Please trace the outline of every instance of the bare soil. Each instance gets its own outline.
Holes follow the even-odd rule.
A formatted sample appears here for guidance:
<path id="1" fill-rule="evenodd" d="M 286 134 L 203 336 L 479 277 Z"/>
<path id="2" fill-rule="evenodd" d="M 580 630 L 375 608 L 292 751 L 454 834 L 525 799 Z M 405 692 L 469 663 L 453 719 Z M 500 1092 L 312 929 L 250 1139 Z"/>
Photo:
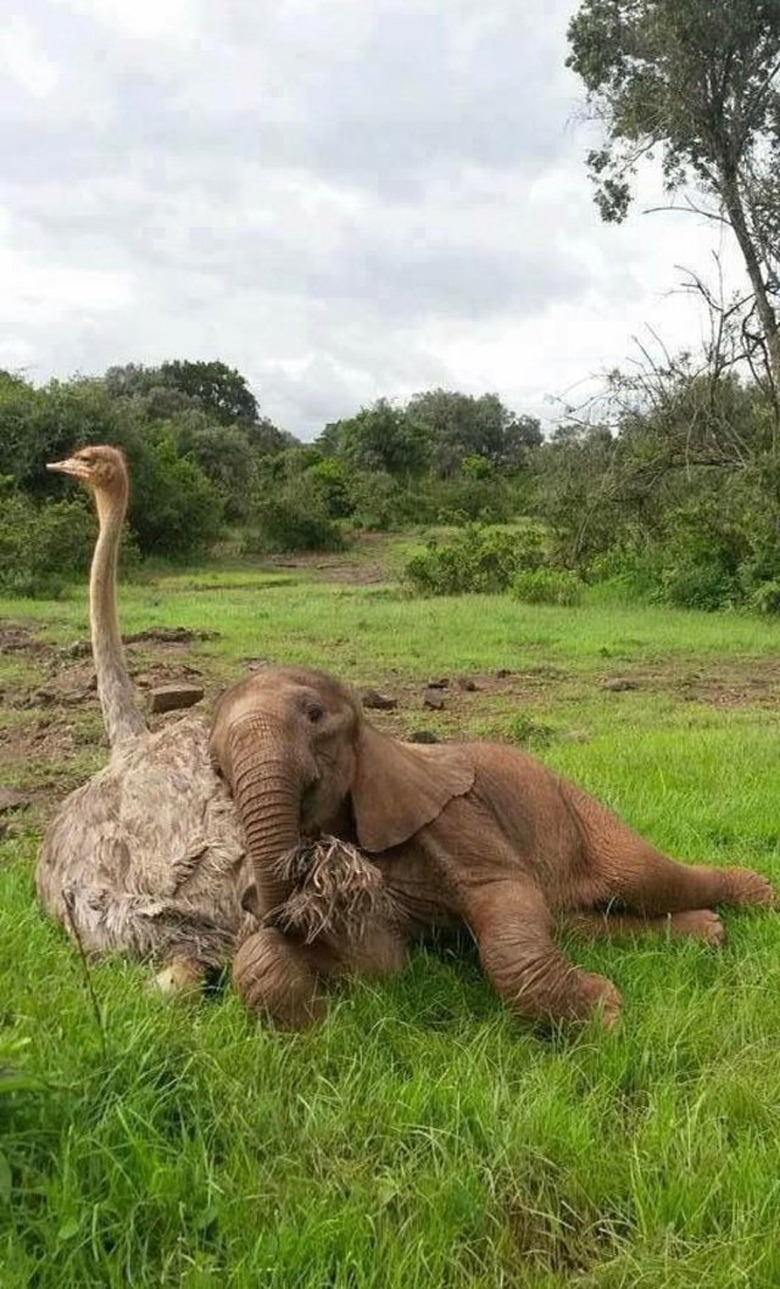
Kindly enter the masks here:
<path id="1" fill-rule="evenodd" d="M 552 666 L 446 676 L 421 675 L 414 680 L 394 674 L 374 677 L 373 685 L 398 703 L 392 710 L 371 710 L 370 717 L 379 727 L 400 736 L 427 739 L 457 737 L 469 722 L 500 728 L 510 714 L 518 717 L 517 739 L 532 747 L 544 743 L 549 729 L 533 721 L 540 697 L 563 684 L 603 695 L 603 702 L 628 704 L 646 694 L 668 694 L 680 701 L 701 703 L 721 708 L 752 706 L 777 708 L 780 703 L 780 659 L 719 660 L 710 667 L 691 667 L 678 659 L 658 660 L 653 666 L 578 675 Z M 0 622 L 0 651 L 27 662 L 24 681 L 0 682 L 0 788 L 21 789 L 45 812 L 84 777 L 84 758 L 105 747 L 94 673 L 87 641 L 62 648 L 40 640 L 26 624 Z M 210 709 L 220 689 L 220 680 L 208 672 L 208 661 L 190 662 L 187 651 L 204 634 L 180 628 L 157 628 L 125 637 L 131 674 L 142 695 L 155 686 L 178 682 L 196 682 L 205 689 L 204 716 Z M 331 580 L 372 580 L 379 569 L 334 556 L 332 560 L 317 556 L 296 558 L 295 567 L 315 567 Z M 179 718 L 179 711 L 151 716 L 151 728 Z M 588 738 L 587 731 L 568 731 L 566 738 Z"/>

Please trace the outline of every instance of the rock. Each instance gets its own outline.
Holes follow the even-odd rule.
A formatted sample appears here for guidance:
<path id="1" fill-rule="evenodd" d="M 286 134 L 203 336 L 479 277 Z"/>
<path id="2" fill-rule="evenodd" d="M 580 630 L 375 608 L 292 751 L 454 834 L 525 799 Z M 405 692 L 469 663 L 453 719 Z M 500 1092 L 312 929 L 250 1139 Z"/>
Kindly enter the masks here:
<path id="1" fill-rule="evenodd" d="M 503 679 L 508 677 L 512 675 L 511 670 L 506 668 L 500 668 L 496 670 L 495 675 L 496 679 Z"/>
<path id="2" fill-rule="evenodd" d="M 428 709 L 435 710 L 442 710 L 445 706 L 445 700 L 442 691 L 437 687 L 429 687 L 425 691 L 423 702 L 423 706 Z"/>
<path id="3" fill-rule="evenodd" d="M 32 799 L 30 795 L 14 789 L 4 787 L 0 787 L 0 814 L 13 810 L 27 807 L 32 804 Z"/>
<path id="4" fill-rule="evenodd" d="M 419 730 L 411 733 L 408 737 L 408 742 L 422 744 L 434 744 L 440 741 L 438 737 L 434 732 L 426 730 Z"/>
<path id="5" fill-rule="evenodd" d="M 433 679 L 428 681 L 427 684 L 428 689 L 444 689 L 448 688 L 450 682 L 448 676 L 440 679 Z"/>
<path id="6" fill-rule="evenodd" d="M 480 688 L 475 681 L 469 677 L 459 677 L 457 683 L 459 688 L 466 692 L 475 692 Z"/>
<path id="7" fill-rule="evenodd" d="M 204 689 L 198 685 L 183 683 L 173 683 L 159 686 L 150 690 L 150 710 L 154 713 L 190 707 L 200 701 L 204 695 Z"/>
<path id="8" fill-rule="evenodd" d="M 75 659 L 91 655 L 92 649 L 91 642 L 87 640 L 80 640 L 67 645 L 60 646 L 57 650 L 58 655 L 62 657 Z"/>
<path id="9" fill-rule="evenodd" d="M 270 660 L 266 658 L 254 657 L 244 659 L 245 664 L 248 671 L 253 672 L 262 670 L 270 666 L 271 664 Z"/>
<path id="10" fill-rule="evenodd" d="M 631 680 L 624 678 L 606 678 L 602 683 L 601 687 L 606 690 L 612 692 L 623 692 L 635 690 L 639 687 L 637 683 Z"/>
<path id="11" fill-rule="evenodd" d="M 361 702 L 363 707 L 378 710 L 395 710 L 398 706 L 398 700 L 391 696 L 376 690 L 370 689 L 361 692 Z"/>

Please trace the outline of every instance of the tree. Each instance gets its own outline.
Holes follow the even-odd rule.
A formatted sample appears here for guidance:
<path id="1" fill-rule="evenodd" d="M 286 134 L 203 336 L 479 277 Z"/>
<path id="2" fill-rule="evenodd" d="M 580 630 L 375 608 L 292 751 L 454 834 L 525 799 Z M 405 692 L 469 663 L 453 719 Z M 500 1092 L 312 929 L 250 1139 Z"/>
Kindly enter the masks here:
<path id="1" fill-rule="evenodd" d="M 481 457 L 495 467 L 516 467 L 523 462 L 528 448 L 540 444 L 542 436 L 538 421 L 528 416 L 518 417 L 504 406 L 494 393 L 476 397 L 458 392 L 438 389 L 415 395 L 406 407 L 406 418 L 422 427 L 433 443 L 433 466 L 443 479 L 456 474 L 466 458 Z"/>
<path id="2" fill-rule="evenodd" d="M 145 413 L 152 419 L 166 419 L 177 412 L 193 406 L 200 408 L 220 424 L 254 424 L 259 418 L 258 404 L 245 379 L 239 372 L 220 361 L 165 361 L 158 367 L 147 367 L 134 363 L 108 368 L 104 378 L 106 389 L 113 398 L 143 399 Z"/>
<path id="3" fill-rule="evenodd" d="M 354 470 L 385 471 L 392 476 L 409 477 L 423 472 L 429 463 L 432 438 L 426 426 L 381 398 L 371 407 L 361 409 L 355 417 L 327 425 L 316 445 L 324 455 L 337 455 Z"/>
<path id="4" fill-rule="evenodd" d="M 206 411 L 213 413 L 217 420 L 224 424 L 247 422 L 252 423 L 258 419 L 258 404 L 244 377 L 236 370 L 219 361 L 205 362 L 174 361 L 162 363 L 160 371 L 165 383 L 194 399 Z"/>
<path id="5" fill-rule="evenodd" d="M 588 165 L 596 186 L 596 200 L 604 220 L 619 222 L 626 216 L 631 198 L 631 179 L 640 160 L 660 148 L 665 186 L 672 193 L 691 182 L 717 203 L 718 210 L 707 212 L 731 225 L 748 274 L 761 332 L 776 384 L 780 384 L 780 335 L 777 308 L 780 263 L 777 234 L 780 223 L 777 170 L 780 153 L 780 0 L 585 0 L 568 29 L 571 53 L 566 62 L 584 79 L 591 111 L 604 123 L 605 145 L 588 153 Z"/>

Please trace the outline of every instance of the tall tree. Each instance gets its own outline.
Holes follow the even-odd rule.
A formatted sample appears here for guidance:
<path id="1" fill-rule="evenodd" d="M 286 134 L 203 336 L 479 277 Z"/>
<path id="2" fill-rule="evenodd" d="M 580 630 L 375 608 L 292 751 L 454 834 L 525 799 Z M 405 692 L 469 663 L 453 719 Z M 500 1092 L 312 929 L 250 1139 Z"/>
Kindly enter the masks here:
<path id="1" fill-rule="evenodd" d="M 589 153 L 588 166 L 597 186 L 596 200 L 604 220 L 619 222 L 625 217 L 631 200 L 631 180 L 639 161 L 658 149 L 662 157 L 665 186 L 672 192 L 692 183 L 718 203 L 718 212 L 731 226 L 746 267 L 771 371 L 780 386 L 780 357 L 778 243 L 780 185 L 776 177 L 780 150 L 780 0 L 585 0 L 567 30 L 571 51 L 567 63 L 583 78 L 592 112 L 604 123 L 605 145 Z"/>
<path id="2" fill-rule="evenodd" d="M 434 468 L 439 475 L 446 478 L 456 473 L 465 459 L 480 457 L 494 466 L 513 467 L 522 463 L 529 448 L 540 445 L 543 436 L 537 419 L 527 416 L 517 416 L 503 405 L 497 395 L 489 393 L 477 397 L 454 391 L 437 389 L 415 395 L 406 406 L 406 417 L 426 430 L 432 443 Z"/>

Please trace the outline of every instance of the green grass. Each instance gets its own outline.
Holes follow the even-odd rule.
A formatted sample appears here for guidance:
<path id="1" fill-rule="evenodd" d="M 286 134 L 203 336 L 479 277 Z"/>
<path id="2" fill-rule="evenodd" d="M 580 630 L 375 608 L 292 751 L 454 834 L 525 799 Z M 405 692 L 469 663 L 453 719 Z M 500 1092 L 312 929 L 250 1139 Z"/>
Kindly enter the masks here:
<path id="1" fill-rule="evenodd" d="M 107 962 L 91 972 L 103 1024 L 98 1027 L 76 951 L 35 906 L 31 876 L 45 810 L 17 816 L 0 848 L 0 1263 L 1 1289 L 98 1289 L 124 1285 L 194 1289 L 411 1289 L 433 1287 L 632 1289 L 763 1289 L 780 1283 L 780 920 L 768 913 L 728 913 L 729 943 L 719 954 L 691 944 L 571 945 L 576 961 L 610 976 L 625 995 L 620 1028 L 542 1035 L 515 1022 L 491 993 L 469 952 L 420 950 L 404 977 L 378 985 L 358 983 L 333 999 L 327 1021 L 316 1033 L 286 1037 L 255 1026 L 229 991 L 201 1004 L 167 1003 L 152 994 L 146 968 Z M 167 576 L 123 591 L 123 628 L 178 624 L 222 633 L 174 655 L 202 669 L 211 693 L 253 657 L 319 663 L 358 683 L 380 684 L 403 697 L 394 727 L 515 738 L 614 806 L 663 848 L 693 860 L 752 865 L 780 880 L 778 627 L 757 619 L 599 606 L 536 608 L 501 599 L 408 600 L 391 587 L 336 586 L 288 573 L 210 571 Z M 12 741 L 0 763 L 0 783 L 42 788 L 55 796 L 100 762 L 95 711 L 7 706 L 0 710 L 0 744 L 43 719 L 74 736 L 59 762 L 38 751 L 16 760 Z M 0 601 L 0 618 L 34 625 L 55 644 L 87 633 L 82 590 L 57 603 Z M 474 694 L 450 694 L 444 714 L 422 712 L 420 695 L 428 677 L 475 672 L 484 686 Z M 43 683 L 46 659 L 16 653 L 0 660 L 5 696 Z M 5 1063 L 34 1081 L 28 1090 L 3 1091 Z M 601 682 L 616 675 L 634 678 L 637 689 L 612 693 Z M 146 645 L 133 655 L 144 664 L 173 657 Z M 504 682 L 488 683 L 497 667 L 518 673 Z"/>

